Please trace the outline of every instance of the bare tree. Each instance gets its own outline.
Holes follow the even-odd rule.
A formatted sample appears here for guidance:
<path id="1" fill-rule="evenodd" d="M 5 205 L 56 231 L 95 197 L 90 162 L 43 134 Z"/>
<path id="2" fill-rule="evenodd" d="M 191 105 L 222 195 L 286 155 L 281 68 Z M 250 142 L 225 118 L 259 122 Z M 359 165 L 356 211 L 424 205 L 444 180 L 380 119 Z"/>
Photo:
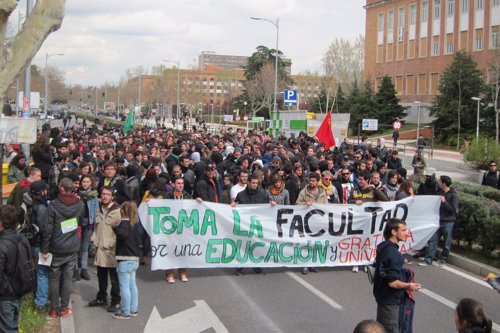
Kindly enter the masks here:
<path id="1" fill-rule="evenodd" d="M 252 80 L 246 82 L 246 89 L 249 100 L 249 106 L 254 115 L 263 108 L 267 108 L 271 110 L 273 105 L 274 83 L 274 65 L 268 62 L 262 66 L 262 67 Z"/>
<path id="2" fill-rule="evenodd" d="M 344 39 L 337 39 L 329 46 L 328 50 L 323 57 L 323 63 L 326 79 L 325 77 L 324 88 L 327 93 L 335 93 L 337 90 L 337 84 L 340 84 L 345 92 L 350 92 L 354 86 L 354 82 L 364 82 L 363 74 L 364 72 L 364 37 L 359 35 L 354 42 Z"/>
<path id="3" fill-rule="evenodd" d="M 36 4 L 24 23 L 22 29 L 15 35 L 7 38 L 8 19 L 15 9 L 17 5 L 17 0 L 0 0 L 0 45 L 2 45 L 0 53 L 0 103 L 3 104 L 8 89 L 22 70 L 31 60 L 39 49 L 49 34 L 59 29 L 64 18 L 65 0 L 38 0 Z"/>
<path id="4" fill-rule="evenodd" d="M 489 87 L 491 91 L 491 95 L 493 106 L 495 112 L 496 138 L 496 142 L 499 143 L 500 131 L 500 124 L 499 120 L 500 116 L 500 107 L 499 103 L 500 93 L 500 49 L 497 49 L 494 57 L 488 68 L 488 75 Z"/>

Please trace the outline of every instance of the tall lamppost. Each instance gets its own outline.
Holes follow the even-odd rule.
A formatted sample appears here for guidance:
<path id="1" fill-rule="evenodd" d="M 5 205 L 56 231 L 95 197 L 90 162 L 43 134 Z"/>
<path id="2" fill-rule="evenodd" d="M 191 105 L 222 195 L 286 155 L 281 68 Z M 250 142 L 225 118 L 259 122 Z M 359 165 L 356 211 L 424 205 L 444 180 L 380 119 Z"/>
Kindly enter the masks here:
<path id="1" fill-rule="evenodd" d="M 476 141 L 479 142 L 479 129 L 480 111 L 480 101 L 483 100 L 479 97 L 472 97 L 471 99 L 475 101 L 477 101 L 477 115 L 476 132 Z"/>
<path id="2" fill-rule="evenodd" d="M 180 103 L 180 60 L 179 58 L 177 62 L 176 62 L 169 60 L 163 60 L 163 62 L 167 62 L 176 64 L 177 66 L 177 100 L 176 124 L 176 129 L 180 128 L 179 127 L 179 123 Z"/>
<path id="3" fill-rule="evenodd" d="M 415 104 L 417 104 L 418 111 L 417 116 L 417 127 L 416 144 L 418 147 L 418 139 L 420 135 L 420 126 L 421 108 L 421 102 L 419 101 L 414 101 Z"/>
<path id="4" fill-rule="evenodd" d="M 48 59 L 53 56 L 62 56 L 65 54 L 61 53 L 53 54 L 46 53 L 45 70 L 45 96 L 44 115 L 45 115 L 44 119 L 47 119 L 47 114 L 49 102 L 48 101 L 48 96 L 49 96 L 48 92 L 49 88 L 48 79 Z"/>
<path id="5" fill-rule="evenodd" d="M 259 20 L 266 21 L 272 24 L 276 29 L 276 41 L 275 68 L 274 89 L 274 90 L 273 112 L 277 112 L 277 93 L 278 71 L 278 61 L 279 53 L 278 49 L 279 33 L 279 17 L 274 21 L 268 19 L 256 17 L 251 17 L 251 19 L 255 20 Z"/>

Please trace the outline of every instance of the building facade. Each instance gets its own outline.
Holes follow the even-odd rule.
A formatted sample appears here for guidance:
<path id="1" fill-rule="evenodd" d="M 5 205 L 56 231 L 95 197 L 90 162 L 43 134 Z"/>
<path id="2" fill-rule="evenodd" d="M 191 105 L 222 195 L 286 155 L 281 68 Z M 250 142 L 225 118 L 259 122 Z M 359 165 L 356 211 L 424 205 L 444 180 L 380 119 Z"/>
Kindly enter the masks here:
<path id="1" fill-rule="evenodd" d="M 438 85 L 442 71 L 450 64 L 456 51 L 460 50 L 470 53 L 480 68 L 485 69 L 500 46 L 500 0 L 366 0 L 365 68 L 365 77 L 373 83 L 376 90 L 384 74 L 391 77 L 402 104 L 407 106 L 410 115 L 416 112 L 420 101 L 423 105 L 430 104 L 438 90 Z"/>

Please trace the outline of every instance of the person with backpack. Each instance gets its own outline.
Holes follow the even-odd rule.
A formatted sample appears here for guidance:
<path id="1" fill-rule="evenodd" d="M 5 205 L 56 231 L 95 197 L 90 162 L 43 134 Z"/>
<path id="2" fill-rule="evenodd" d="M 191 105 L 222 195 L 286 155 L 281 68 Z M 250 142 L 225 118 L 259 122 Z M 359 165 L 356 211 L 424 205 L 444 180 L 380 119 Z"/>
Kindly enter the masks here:
<path id="1" fill-rule="evenodd" d="M 493 160 L 491 160 L 488 165 L 489 167 L 488 171 L 484 173 L 481 185 L 485 186 L 489 186 L 496 189 L 500 189 L 500 171 L 497 170 L 497 163 Z"/>
<path id="2" fill-rule="evenodd" d="M 16 230 L 19 222 L 18 209 L 12 205 L 0 205 L 0 320 L 0 332 L 18 332 L 18 321 L 20 310 L 20 303 L 22 295 L 19 295 L 14 288 L 13 281 L 18 280 L 17 271 L 18 248 L 19 236 Z"/>
<path id="3" fill-rule="evenodd" d="M 52 258 L 50 268 L 50 290 L 51 310 L 49 314 L 50 317 L 66 317 L 72 314 L 72 309 L 69 304 L 72 285 L 72 279 L 77 263 L 80 241 L 78 235 L 78 227 L 84 217 L 84 205 L 80 198 L 73 193 L 73 181 L 68 178 L 63 178 L 59 184 L 59 194 L 55 200 L 51 201 L 47 208 L 46 219 L 46 225 L 42 230 L 42 243 L 41 250 L 43 259 L 48 260 L 52 253 Z"/>
<path id="4" fill-rule="evenodd" d="M 25 221 L 25 226 L 34 258 L 34 262 L 38 263 L 41 247 L 41 231 L 45 226 L 45 216 L 48 204 L 47 198 L 48 192 L 48 185 L 44 180 L 39 180 L 32 183 L 29 192 L 24 194 L 23 198 L 23 202 L 26 208 Z M 50 267 L 46 265 L 37 265 L 36 270 L 36 286 L 34 302 L 37 312 L 44 312 L 48 300 Z"/>

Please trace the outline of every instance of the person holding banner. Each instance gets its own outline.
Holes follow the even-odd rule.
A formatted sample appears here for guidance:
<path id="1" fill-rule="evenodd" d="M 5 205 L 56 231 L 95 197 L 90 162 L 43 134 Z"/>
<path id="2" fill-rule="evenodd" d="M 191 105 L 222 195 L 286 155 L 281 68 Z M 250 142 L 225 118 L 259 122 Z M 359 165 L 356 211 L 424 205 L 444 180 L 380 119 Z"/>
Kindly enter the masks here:
<path id="1" fill-rule="evenodd" d="M 290 205 L 289 193 L 287 189 L 285 189 L 283 178 L 278 174 L 271 175 L 270 186 L 266 191 L 269 198 L 274 204 L 281 205 Z"/>
<path id="2" fill-rule="evenodd" d="M 319 174 L 315 172 L 311 172 L 309 175 L 309 185 L 302 190 L 299 194 L 298 198 L 296 202 L 297 205 L 304 205 L 310 206 L 314 203 L 321 204 L 327 204 L 328 202 L 327 195 L 325 190 L 319 184 L 321 178 Z M 313 267 L 309 268 L 305 267 L 302 270 L 302 274 L 307 275 L 308 271 L 315 272 L 319 272 L 319 268 Z"/>
<path id="3" fill-rule="evenodd" d="M 269 200 L 267 193 L 259 187 L 259 178 L 253 174 L 249 176 L 249 181 L 246 188 L 242 192 L 238 193 L 235 199 L 231 205 L 231 207 L 235 207 L 239 204 L 258 204 L 271 203 L 272 207 L 276 204 L 274 202 Z M 237 268 L 235 274 L 238 276 L 242 274 L 243 268 Z M 259 274 L 263 272 L 262 268 L 254 268 L 254 273 Z"/>
<path id="4" fill-rule="evenodd" d="M 408 231 L 405 221 L 397 218 L 392 218 L 388 221 L 383 233 L 385 240 L 377 246 L 375 262 L 375 272 L 373 288 L 373 292 L 377 305 L 377 321 L 383 325 L 387 333 L 400 333 L 400 307 L 405 296 L 405 291 L 415 292 L 421 289 L 420 283 L 404 282 L 404 277 L 403 268 L 404 260 L 402 255 L 399 251 L 398 243 L 406 241 L 408 235 Z"/>
<path id="5" fill-rule="evenodd" d="M 174 178 L 173 183 L 174 187 L 172 192 L 167 192 L 166 199 L 181 200 L 187 199 L 191 199 L 191 195 L 184 190 L 184 185 L 185 183 L 183 177 Z M 188 282 L 187 274 L 187 270 L 184 268 L 178 268 L 179 279 L 183 282 Z M 171 284 L 175 283 L 174 271 L 170 269 L 166 271 L 166 279 L 167 283 Z"/>

